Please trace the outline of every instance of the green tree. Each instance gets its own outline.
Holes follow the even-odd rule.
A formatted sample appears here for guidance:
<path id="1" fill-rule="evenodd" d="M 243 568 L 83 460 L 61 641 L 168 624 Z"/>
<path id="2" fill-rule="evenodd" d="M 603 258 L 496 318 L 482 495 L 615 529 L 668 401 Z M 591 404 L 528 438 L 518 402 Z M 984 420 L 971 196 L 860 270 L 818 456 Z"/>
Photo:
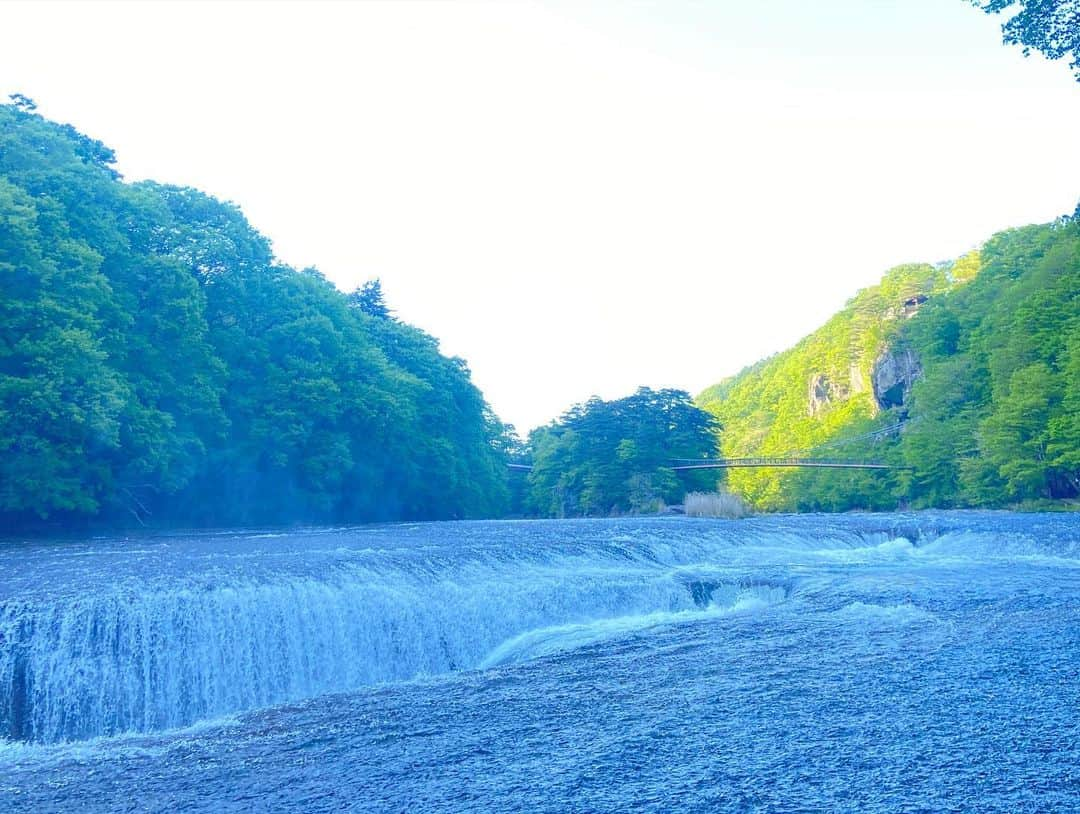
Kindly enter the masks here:
<path id="1" fill-rule="evenodd" d="M 507 507 L 507 431 L 489 410 L 462 360 L 443 357 L 435 339 L 390 317 L 377 282 L 362 290 L 362 308 L 313 269 L 297 271 L 274 260 L 269 241 L 250 226 L 239 208 L 188 188 L 124 182 L 115 171 L 113 151 L 69 126 L 46 121 L 22 98 L 0 107 L 0 521 L 10 528 L 48 515 L 55 522 L 191 524 L 277 523 L 494 516 Z"/>
<path id="2" fill-rule="evenodd" d="M 32 113 L 37 109 L 37 105 L 35 101 L 29 97 L 21 93 L 11 93 L 9 98 L 13 107 L 18 110 L 25 113 Z"/>
<path id="3" fill-rule="evenodd" d="M 595 398 L 573 407 L 556 422 L 533 432 L 528 440 L 534 466 L 529 476 L 528 505 L 533 513 L 545 516 L 573 516 L 654 511 L 663 504 L 681 501 L 687 490 L 715 487 L 715 477 L 702 473 L 677 474 L 672 468 L 672 458 L 707 458 L 716 454 L 718 425 L 710 415 L 694 406 L 687 394 L 681 391 L 641 388 L 632 396 L 608 402 Z"/>
<path id="4" fill-rule="evenodd" d="M 391 318 L 391 313 L 384 300 L 380 279 L 376 278 L 366 282 L 349 295 L 350 306 L 357 308 L 362 312 L 374 318 L 387 319 Z"/>
<path id="5" fill-rule="evenodd" d="M 1034 49 L 1053 61 L 1071 55 L 1070 66 L 1080 82 L 1080 0 L 968 0 L 988 14 L 997 14 L 1007 10 L 1016 12 L 1002 24 L 1003 40 L 1005 44 L 1022 46 L 1024 55 L 1028 55 Z"/>
<path id="6" fill-rule="evenodd" d="M 789 509 L 883 508 L 893 501 L 912 506 L 998 506 L 1044 499 L 1071 499 L 1080 495 L 1077 465 L 1080 434 L 1076 336 L 1080 336 L 1080 222 L 1061 218 L 1053 223 L 1008 230 L 993 236 L 980 250 L 927 272 L 912 266 L 889 271 L 879 287 L 857 294 L 851 304 L 792 349 L 767 359 L 702 394 L 698 401 L 725 423 L 724 450 L 726 455 L 818 454 L 842 449 L 844 457 L 885 459 L 911 468 L 886 475 L 757 470 L 732 473 L 728 485 L 760 508 Z M 897 347 L 909 348 L 923 369 L 903 404 L 884 411 L 866 385 L 882 357 Z M 904 414 L 908 419 L 899 431 L 864 442 L 851 442 L 870 429 L 896 423 Z M 897 307 L 913 285 L 928 298 L 914 310 Z"/>
<path id="7" fill-rule="evenodd" d="M 71 236 L 56 207 L 34 199 L 0 177 L 0 513 L 46 517 L 57 511 L 93 512 L 98 509 L 111 481 L 105 456 L 118 446 L 122 408 L 128 393 L 122 379 L 108 366 L 99 317 L 112 292 L 101 268 L 102 256 Z"/>
<path id="8" fill-rule="evenodd" d="M 1080 330 L 1074 329 L 1069 342 L 1066 361 L 1063 367 L 1061 408 L 1049 420 L 1047 430 L 1047 451 L 1050 467 L 1051 486 L 1063 494 L 1080 495 Z"/>
<path id="9" fill-rule="evenodd" d="M 995 400 L 992 413 L 979 425 L 982 456 L 1002 482 L 1007 498 L 1049 497 L 1047 445 L 1049 441 L 1049 420 L 1056 413 L 1061 399 L 1060 381 L 1045 363 L 1037 362 L 1015 371 L 1010 379 L 1008 393 Z"/>

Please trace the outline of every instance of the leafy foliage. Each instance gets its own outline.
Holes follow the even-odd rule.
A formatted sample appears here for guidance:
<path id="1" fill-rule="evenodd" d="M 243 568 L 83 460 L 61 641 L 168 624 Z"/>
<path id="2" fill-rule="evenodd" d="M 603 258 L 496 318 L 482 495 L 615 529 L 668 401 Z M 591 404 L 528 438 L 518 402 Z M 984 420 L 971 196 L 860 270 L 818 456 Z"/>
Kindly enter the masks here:
<path id="1" fill-rule="evenodd" d="M 932 296 L 949 286 L 949 268 L 906 264 L 890 271 L 879 285 L 860 291 L 837 315 L 790 350 L 757 363 L 731 379 L 701 393 L 697 404 L 713 413 L 724 427 L 723 454 L 729 457 L 774 457 L 805 456 L 863 458 L 873 455 L 873 441 L 833 446 L 838 442 L 896 422 L 896 416 L 882 416 L 873 391 L 873 370 L 884 348 L 895 343 L 914 306 L 904 304 Z M 853 470 L 735 469 L 728 475 L 728 487 L 759 508 L 770 510 L 838 510 L 853 506 L 882 507 L 896 503 L 880 472 Z"/>
<path id="2" fill-rule="evenodd" d="M 968 0 L 988 14 L 998 14 L 1005 10 L 1016 11 L 1002 25 L 1004 44 L 1022 45 L 1025 57 L 1034 49 L 1053 61 L 1071 55 L 1070 66 L 1080 82 L 1080 0 Z"/>
<path id="3" fill-rule="evenodd" d="M 1080 440 L 1072 408 L 1077 379 L 1074 368 L 1080 334 L 1080 223 L 1062 222 L 1018 229 L 996 235 L 983 247 L 980 275 L 967 286 L 955 290 L 911 326 L 912 340 L 922 345 L 927 374 L 912 390 L 912 416 L 923 418 L 904 433 L 898 450 L 918 473 L 922 467 L 919 450 L 930 447 L 949 448 L 952 461 L 948 474 L 949 488 L 929 487 L 927 474 L 910 490 L 910 500 L 919 505 L 991 505 L 1076 496 L 1080 489 L 1080 468 L 1076 467 Z M 958 338 L 953 348 L 926 341 L 952 322 Z"/>
<path id="4" fill-rule="evenodd" d="M 357 308 L 367 315 L 378 318 L 385 319 L 391 318 L 391 313 L 384 300 L 380 279 L 376 278 L 365 283 L 349 295 L 350 306 Z"/>
<path id="5" fill-rule="evenodd" d="M 314 269 L 296 271 L 275 261 L 268 241 L 249 225 L 238 208 L 191 189 L 119 180 L 110 149 L 67 126 L 41 119 L 28 99 L 0 107 L 0 518 L 8 528 L 52 518 L 56 522 L 141 522 L 215 524 L 489 516 L 503 512 L 507 501 L 505 429 L 489 411 L 462 361 L 441 356 L 435 339 L 390 317 L 377 281 L 362 288 L 358 299 L 340 293 Z"/>
<path id="6" fill-rule="evenodd" d="M 1080 236 L 1080 222 L 1065 217 L 1054 223 L 1011 230 L 994 236 L 981 250 L 939 267 L 907 266 L 889 272 L 880 285 L 859 293 L 845 309 L 790 351 L 777 355 L 704 392 L 697 401 L 723 421 L 725 455 L 819 454 L 854 459 L 880 459 L 911 468 L 888 473 L 750 470 L 732 473 L 728 486 L 761 508 L 834 510 L 896 506 L 996 506 L 1075 497 L 1080 493 Z M 923 372 L 899 406 L 880 402 L 870 386 L 884 359 L 904 349 L 917 357 Z M 828 398 L 814 405 L 812 383 L 826 379 Z M 912 291 L 927 298 L 913 311 L 903 303 L 913 301 Z M 900 433 L 869 434 L 904 421 Z"/>
<path id="7" fill-rule="evenodd" d="M 681 474 L 671 470 L 673 458 L 703 458 L 715 456 L 717 425 L 709 414 L 695 407 L 685 391 L 640 389 L 632 396 L 608 402 L 595 398 L 571 408 L 559 420 L 530 434 L 528 445 L 533 467 L 528 478 L 527 507 L 532 514 L 557 517 L 599 515 L 654 511 L 664 504 L 681 502 L 687 491 L 715 488 L 715 476 L 699 473 Z"/>

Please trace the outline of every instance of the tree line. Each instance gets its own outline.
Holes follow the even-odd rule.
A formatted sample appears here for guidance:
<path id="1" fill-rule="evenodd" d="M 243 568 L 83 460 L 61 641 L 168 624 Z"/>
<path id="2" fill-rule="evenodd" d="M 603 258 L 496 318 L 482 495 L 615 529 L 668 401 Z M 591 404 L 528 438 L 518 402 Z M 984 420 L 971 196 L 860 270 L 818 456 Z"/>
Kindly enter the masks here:
<path id="1" fill-rule="evenodd" d="M 766 360 L 703 392 L 697 402 L 725 424 L 724 451 L 730 455 L 806 453 L 855 459 L 880 459 L 904 468 L 889 473 L 751 470 L 731 473 L 729 485 L 759 508 L 783 510 L 844 510 L 853 508 L 1050 506 L 1080 499 L 1080 221 L 1074 214 L 1050 223 L 1009 230 L 995 235 L 978 251 L 936 266 L 902 266 L 887 273 L 881 284 L 858 293 L 839 314 L 790 350 Z M 892 354 L 917 361 L 917 372 L 897 403 L 880 399 L 873 386 L 874 374 Z M 899 424 L 900 430 L 875 436 L 872 431 Z"/>
<path id="2" fill-rule="evenodd" d="M 462 360 L 441 355 L 436 339 L 392 317 L 376 281 L 346 296 L 314 269 L 295 270 L 275 259 L 269 241 L 249 225 L 239 208 L 190 188 L 122 181 L 111 149 L 74 129 L 39 117 L 31 100 L 18 95 L 0 109 L 0 526 L 12 529 L 49 523 L 55 526 L 101 523 L 221 525 L 499 516 L 506 511 L 509 493 L 505 466 L 509 432 L 489 409 Z"/>
<path id="3" fill-rule="evenodd" d="M 628 397 L 607 401 L 595 397 L 582 404 L 575 405 L 555 422 L 532 431 L 520 456 L 533 467 L 518 485 L 516 507 L 520 513 L 535 516 L 562 517 L 593 516 L 655 512 L 667 505 L 681 503 L 687 491 L 713 490 L 717 480 L 714 472 L 675 472 L 672 459 L 698 459 L 716 456 L 719 425 L 713 416 L 695 406 L 687 392 L 671 389 L 653 390 L 644 386 Z"/>
<path id="4" fill-rule="evenodd" d="M 575 516 L 649 512 L 715 486 L 715 473 L 675 473 L 671 460 L 724 454 L 734 457 L 815 452 L 830 457 L 874 457 L 910 467 L 893 473 L 748 470 L 731 472 L 728 484 L 760 508 L 809 510 L 911 506 L 997 506 L 1080 497 L 1080 221 L 1074 216 L 995 235 L 982 249 L 948 264 L 899 266 L 791 351 L 763 360 L 691 401 L 686 392 L 643 388 L 627 398 L 579 404 L 521 444 L 489 409 L 462 360 L 441 355 L 436 339 L 394 317 L 376 279 L 345 295 L 314 269 L 295 270 L 281 263 L 237 207 L 186 187 L 122 181 L 109 148 L 72 128 L 39 117 L 31 100 L 18 96 L 0 108 L 0 526 L 6 529 L 104 524 L 216 525 L 516 516 Z M 875 368 L 898 348 L 918 359 L 918 374 L 895 403 L 875 393 Z M 529 475 L 507 474 L 510 459 L 531 463 Z M 899 434 L 869 434 L 903 420 Z"/>

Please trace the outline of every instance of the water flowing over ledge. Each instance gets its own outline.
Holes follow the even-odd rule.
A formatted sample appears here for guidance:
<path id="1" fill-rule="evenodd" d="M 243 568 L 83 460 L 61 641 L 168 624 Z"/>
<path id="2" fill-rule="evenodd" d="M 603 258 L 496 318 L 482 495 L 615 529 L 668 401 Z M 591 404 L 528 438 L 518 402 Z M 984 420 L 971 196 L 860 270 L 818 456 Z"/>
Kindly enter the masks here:
<path id="1" fill-rule="evenodd" d="M 5 544 L 0 549 L 0 737 L 14 741 L 56 743 L 118 733 L 163 731 L 219 716 L 379 683 L 515 663 L 661 627 L 707 621 L 717 623 L 783 603 L 796 594 L 827 590 L 800 572 L 932 556 L 936 562 L 975 557 L 1075 558 L 1079 544 L 1071 527 L 1047 518 L 1043 534 L 1020 526 L 1014 534 L 991 515 L 972 515 L 960 523 L 947 517 L 898 515 L 854 518 L 767 518 L 738 522 L 661 519 L 602 522 L 468 523 L 271 533 L 176 535 L 85 543 Z M 837 593 L 833 604 L 839 620 L 866 615 L 865 608 Z M 902 603 L 891 614 L 912 616 Z"/>

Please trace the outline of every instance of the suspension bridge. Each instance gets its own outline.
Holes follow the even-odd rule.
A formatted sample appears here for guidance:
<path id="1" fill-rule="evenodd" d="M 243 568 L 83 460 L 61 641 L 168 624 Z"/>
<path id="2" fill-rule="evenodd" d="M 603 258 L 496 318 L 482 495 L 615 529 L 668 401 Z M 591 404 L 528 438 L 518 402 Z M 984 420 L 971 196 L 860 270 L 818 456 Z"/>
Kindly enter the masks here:
<path id="1" fill-rule="evenodd" d="M 794 467 L 844 469 L 898 469 L 905 468 L 887 463 L 875 461 L 858 461 L 835 459 L 767 457 L 750 458 L 688 459 L 672 459 L 670 468 L 675 471 L 709 469 L 773 467 Z"/>
<path id="2" fill-rule="evenodd" d="M 910 468 L 878 461 L 860 461 L 833 459 L 764 457 L 750 458 L 684 459 L 673 459 L 669 461 L 670 469 L 677 471 L 741 468 L 760 468 L 769 467 L 790 468 L 794 467 L 811 468 L 879 470 Z M 507 467 L 513 471 L 527 472 L 532 470 L 532 465 L 510 463 Z"/>
<path id="3" fill-rule="evenodd" d="M 879 461 L 856 460 L 807 456 L 788 456 L 784 457 L 759 457 L 680 459 L 670 459 L 668 463 L 673 471 L 743 468 L 795 468 L 857 469 L 866 470 L 906 470 L 910 467 Z M 876 439 L 897 432 L 907 422 L 901 421 L 874 431 L 817 445 L 810 452 L 844 445 L 863 440 Z M 512 463 L 507 465 L 511 471 L 529 472 L 532 468 L 531 464 Z"/>

